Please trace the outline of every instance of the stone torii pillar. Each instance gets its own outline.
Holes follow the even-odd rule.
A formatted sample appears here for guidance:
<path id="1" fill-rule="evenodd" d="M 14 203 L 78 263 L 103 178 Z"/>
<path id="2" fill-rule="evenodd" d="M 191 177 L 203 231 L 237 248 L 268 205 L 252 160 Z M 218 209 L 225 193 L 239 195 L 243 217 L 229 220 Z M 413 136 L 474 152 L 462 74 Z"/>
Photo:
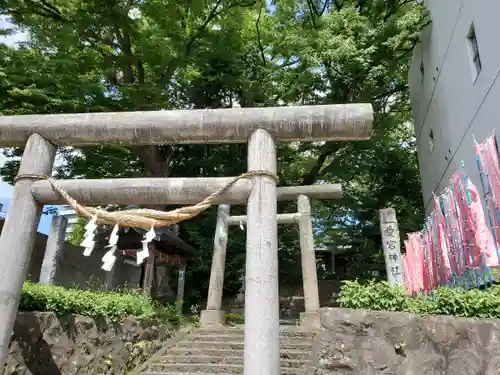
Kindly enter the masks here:
<path id="1" fill-rule="evenodd" d="M 228 238 L 228 221 L 230 213 L 230 206 L 225 204 L 218 206 L 218 212 L 216 228 L 216 232 L 214 238 L 214 242 L 212 262 L 207 303 L 207 308 L 201 312 L 200 321 L 202 326 L 219 326 L 225 324 L 225 313 L 222 309 L 223 287 L 227 244 Z"/>
<path id="2" fill-rule="evenodd" d="M 244 335 L 244 375 L 252 375 L 261 374 L 278 375 L 280 371 L 279 330 L 278 247 L 277 218 L 277 181 L 270 176 L 254 176 L 252 180 L 253 187 L 250 193 L 247 204 L 247 212 L 248 220 L 247 224 L 245 286 L 245 303 L 244 312 L 245 316 Z M 265 170 L 277 174 L 277 162 L 276 145 L 274 139 L 270 133 L 262 129 L 258 129 L 251 134 L 248 144 L 248 170 Z"/>
<path id="3" fill-rule="evenodd" d="M 319 306 L 319 295 L 317 275 L 316 260 L 314 249 L 314 242 L 310 201 L 308 197 L 304 195 L 298 196 L 299 228 L 299 232 L 301 252 L 302 275 L 304 292 L 305 312 L 301 314 L 301 324 L 308 327 L 316 327 L 320 326 Z"/>
<path id="4" fill-rule="evenodd" d="M 177 313 L 182 316 L 183 308 L 184 297 L 185 287 L 185 283 L 186 261 L 181 258 L 178 264 L 179 268 L 178 269 L 178 280 L 176 297 L 177 305 Z M 179 224 L 174 224 L 171 229 L 174 234 L 178 236 L 180 232 Z"/>
<path id="5" fill-rule="evenodd" d="M 0 238 L 0 290 L 0 372 L 2 372 L 8 352 L 9 342 L 19 306 L 22 287 L 27 273 L 36 237 L 38 224 L 43 206 L 36 200 L 31 191 L 33 179 L 27 177 L 33 175 L 51 175 L 56 152 L 56 148 L 53 144 L 37 134 L 32 134 L 27 141 L 18 174 L 27 176 L 14 182 L 14 189 L 6 220 Z M 0 128 L 0 133 L 5 134 L 5 130 Z"/>
<path id="6" fill-rule="evenodd" d="M 103 144 L 128 146 L 212 143 L 248 143 L 248 166 L 250 170 L 260 169 L 276 173 L 276 151 L 275 142 L 364 140 L 369 139 L 372 131 L 373 111 L 371 104 L 347 104 L 293 107 L 216 109 L 212 110 L 190 110 L 42 115 L 0 116 L 0 147 L 26 147 L 19 172 L 20 178 L 16 181 L 10 208 L 0 239 L 0 312 L 0 363 L 5 363 L 9 342 L 17 312 L 22 288 L 32 251 L 42 204 L 63 203 L 60 195 L 52 187 L 49 181 L 35 181 L 39 175 L 50 175 L 55 155 L 55 145 L 78 146 Z M 245 352 L 244 375 L 279 375 L 279 329 L 277 254 L 276 180 L 265 176 L 255 176 L 250 180 L 238 181 L 213 204 L 239 204 L 247 200 L 248 226 L 247 230 Z M 121 179 L 60 181 L 58 185 L 81 204 L 99 205 L 110 204 L 154 204 L 171 205 L 196 204 L 235 178 L 203 179 Z"/>

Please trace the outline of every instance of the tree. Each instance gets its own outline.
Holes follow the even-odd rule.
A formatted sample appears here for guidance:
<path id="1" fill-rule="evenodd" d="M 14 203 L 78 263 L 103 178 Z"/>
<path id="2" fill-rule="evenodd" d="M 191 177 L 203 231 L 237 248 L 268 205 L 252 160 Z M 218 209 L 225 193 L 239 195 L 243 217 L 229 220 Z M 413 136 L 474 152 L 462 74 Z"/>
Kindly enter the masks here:
<path id="1" fill-rule="evenodd" d="M 348 276 L 353 277 L 372 267 L 382 269 L 381 242 L 378 227 L 378 209 L 392 205 L 397 209 L 401 222 L 406 224 L 405 232 L 416 230 L 422 222 L 423 214 L 417 162 L 411 125 L 411 112 L 409 104 L 407 78 L 411 50 L 417 41 L 420 30 L 429 22 L 424 8 L 405 1 L 328 1 L 324 2 L 306 1 L 276 1 L 276 27 L 282 30 L 281 36 L 274 45 L 275 57 L 285 68 L 279 71 L 280 97 L 288 103 L 315 104 L 356 102 L 371 102 L 375 110 L 375 130 L 371 141 L 342 143 L 332 142 L 286 146 L 281 150 L 283 175 L 290 177 L 290 183 L 339 182 L 344 186 L 345 198 L 339 202 L 317 203 L 315 208 L 322 230 L 318 237 L 341 246 L 347 244 L 353 247 L 347 255 L 352 266 Z"/>
<path id="2" fill-rule="evenodd" d="M 253 106 L 371 102 L 375 109 L 375 131 L 372 141 L 307 143 L 279 146 L 279 172 L 282 185 L 340 182 L 346 191 L 344 200 L 314 204 L 319 241 L 354 244 L 349 256 L 355 265 L 368 261 L 380 265 L 380 239 L 377 233 L 377 210 L 388 205 L 396 206 L 401 222 L 416 230 L 423 217 L 414 144 L 412 137 L 407 81 L 410 52 L 427 20 L 424 9 L 407 1 L 353 1 L 280 0 L 268 6 L 265 1 L 221 0 L 187 1 L 183 4 L 162 0 L 112 0 L 34 2 L 27 0 L 2 0 L 0 12 L 11 16 L 14 23 L 30 32 L 30 40 L 18 49 L 0 48 L 0 111 L 4 114 L 114 111 Z M 79 178 L 154 176 L 231 176 L 245 171 L 246 149 L 244 145 L 182 145 L 178 146 L 65 148 L 59 151 L 65 162 L 57 168 L 58 177 Z M 207 286 L 215 219 L 213 210 L 181 225 L 181 234 L 202 252 L 194 270 L 187 275 L 196 295 L 205 296 Z M 280 283 L 296 285 L 300 277 L 300 261 L 296 228 L 280 228 Z M 228 259 L 229 293 L 236 292 L 244 261 L 244 234 L 236 230 Z M 7 163 L 2 175 L 12 177 L 17 169 L 15 163 Z M 294 203 L 282 203 L 279 210 L 285 212 L 294 208 Z M 7 150 L 8 155 L 20 155 L 22 150 Z M 353 268 L 351 277 L 361 271 Z"/>
<path id="3" fill-rule="evenodd" d="M 79 246 L 83 240 L 84 239 L 85 229 L 85 225 L 87 224 L 87 220 L 81 217 L 79 217 L 73 228 L 73 229 L 66 239 L 66 241 L 74 245 Z"/>

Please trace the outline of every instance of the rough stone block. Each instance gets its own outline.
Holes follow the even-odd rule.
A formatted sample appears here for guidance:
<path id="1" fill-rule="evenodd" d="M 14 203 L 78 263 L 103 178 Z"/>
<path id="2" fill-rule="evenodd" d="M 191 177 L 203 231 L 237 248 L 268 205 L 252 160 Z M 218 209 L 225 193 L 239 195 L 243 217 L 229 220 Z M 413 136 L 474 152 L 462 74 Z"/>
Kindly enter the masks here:
<path id="1" fill-rule="evenodd" d="M 52 313 L 20 312 L 15 323 L 4 372 L 0 369 L 0 373 L 6 375 L 84 375 L 107 374 L 127 374 L 160 349 L 168 339 L 174 337 L 175 332 L 173 327 L 163 325 L 158 321 L 140 321 L 132 319 L 125 319 L 119 323 L 70 314 L 61 316 Z"/>
<path id="2" fill-rule="evenodd" d="M 223 326 L 225 323 L 225 311 L 221 310 L 205 310 L 201 312 L 200 323 L 201 327 L 206 327 Z"/>
<path id="3" fill-rule="evenodd" d="M 334 309 L 320 309 L 323 331 L 318 334 L 314 357 L 318 360 L 317 375 L 344 374 L 360 375 L 379 374 L 457 375 L 492 375 L 499 374 L 500 358 L 500 320 L 465 319 L 448 316 L 422 316 L 406 313 L 365 311 L 365 310 Z"/>
<path id="4" fill-rule="evenodd" d="M 321 326 L 321 320 L 319 312 L 304 312 L 300 313 L 300 326 L 306 329 L 319 329 Z"/>

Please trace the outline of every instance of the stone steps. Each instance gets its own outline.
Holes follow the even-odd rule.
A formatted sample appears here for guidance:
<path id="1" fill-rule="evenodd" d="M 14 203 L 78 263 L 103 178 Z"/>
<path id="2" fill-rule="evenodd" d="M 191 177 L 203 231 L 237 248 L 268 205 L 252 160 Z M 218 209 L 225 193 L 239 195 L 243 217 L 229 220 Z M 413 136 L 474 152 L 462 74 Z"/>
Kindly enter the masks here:
<path id="1" fill-rule="evenodd" d="M 243 365 L 243 356 L 216 356 L 208 354 L 202 355 L 180 356 L 175 353 L 168 355 L 164 356 L 157 364 L 187 363 L 191 364 L 196 363 L 211 363 L 230 364 Z M 299 359 L 294 359 L 282 358 L 280 367 L 293 367 L 302 366 L 306 364 L 309 360 Z"/>
<path id="2" fill-rule="evenodd" d="M 193 348 L 189 348 L 175 347 L 168 351 L 169 355 L 174 354 L 180 357 L 183 356 L 191 356 L 195 357 L 208 355 L 216 357 L 238 357 L 243 358 L 244 352 L 243 350 L 222 349 L 204 348 L 206 349 Z M 309 360 L 311 356 L 311 351 L 301 350 L 283 350 L 283 348 L 280 352 L 281 359 L 302 360 Z"/>
<path id="3" fill-rule="evenodd" d="M 210 375 L 214 374 L 225 375 L 243 374 L 244 342 L 244 331 L 242 327 L 231 328 L 198 329 L 185 336 L 172 347 L 165 351 L 163 355 L 154 358 L 149 364 L 146 371 L 142 372 L 142 375 Z M 304 370 L 311 359 L 315 333 L 301 330 L 296 327 L 282 327 L 280 334 L 280 375 L 287 375 L 303 374 Z"/>
<path id="4" fill-rule="evenodd" d="M 202 336 L 239 336 L 243 337 L 244 333 L 243 329 L 235 328 L 226 328 L 214 329 L 202 328 L 192 333 L 189 337 Z M 282 328 L 280 331 L 280 338 L 286 338 L 290 337 L 293 338 L 309 338 L 313 339 L 316 333 L 309 331 L 304 331 L 299 328 L 291 327 L 289 328 Z"/>
<path id="5" fill-rule="evenodd" d="M 188 341 L 183 341 L 183 343 L 194 341 L 200 342 L 207 342 L 212 343 L 216 337 L 218 343 L 232 343 L 236 340 L 240 341 L 240 338 L 243 343 L 243 335 L 239 336 L 235 335 L 219 335 L 217 336 L 203 335 L 196 336 L 190 337 Z M 309 343 L 313 341 L 313 338 L 301 337 L 296 338 L 288 336 L 290 337 L 281 337 L 280 343 L 287 345 L 293 345 L 298 344 Z"/>
<path id="6" fill-rule="evenodd" d="M 243 365 L 233 365 L 227 364 L 223 365 L 219 364 L 212 364 L 200 363 L 198 364 L 192 363 L 190 364 L 152 364 L 150 367 L 143 375 L 177 375 L 186 373 L 199 375 L 202 374 L 219 374 L 238 375 L 243 374 Z M 303 374 L 303 368 L 280 368 L 280 375 L 292 375 Z"/>
<path id="7" fill-rule="evenodd" d="M 244 343 L 236 341 L 232 342 L 208 342 L 210 341 L 202 342 L 198 342 L 182 341 L 176 346 L 184 348 L 210 349 L 216 349 L 239 350 L 244 350 Z M 299 343 L 292 344 L 280 343 L 280 349 L 291 350 L 311 350 L 311 343 Z"/>

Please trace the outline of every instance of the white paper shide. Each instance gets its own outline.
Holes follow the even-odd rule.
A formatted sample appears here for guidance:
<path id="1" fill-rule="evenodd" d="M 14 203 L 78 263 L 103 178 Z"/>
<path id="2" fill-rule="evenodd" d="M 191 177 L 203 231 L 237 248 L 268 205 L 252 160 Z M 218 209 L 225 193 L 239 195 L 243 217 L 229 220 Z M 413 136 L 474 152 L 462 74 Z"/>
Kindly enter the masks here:
<path id="1" fill-rule="evenodd" d="M 142 242 L 142 248 L 139 252 L 138 250 L 136 257 L 137 257 L 137 265 L 139 265 L 150 255 L 149 252 L 149 244 L 156 236 L 156 234 L 153 226 L 151 229 L 144 235 L 144 239 Z"/>
<path id="2" fill-rule="evenodd" d="M 119 226 L 120 225 L 116 224 L 113 229 L 111 234 L 109 238 L 109 242 L 106 247 L 109 249 L 102 258 L 103 264 L 101 268 L 108 272 L 112 269 L 115 263 L 116 259 L 115 253 L 117 248 Z"/>
<path id="3" fill-rule="evenodd" d="M 94 238 L 95 236 L 95 231 L 97 227 L 97 217 L 98 216 L 94 215 L 85 227 L 84 239 L 83 240 L 80 245 L 82 247 L 85 249 L 83 253 L 84 256 L 90 256 L 94 248 L 95 242 Z"/>

